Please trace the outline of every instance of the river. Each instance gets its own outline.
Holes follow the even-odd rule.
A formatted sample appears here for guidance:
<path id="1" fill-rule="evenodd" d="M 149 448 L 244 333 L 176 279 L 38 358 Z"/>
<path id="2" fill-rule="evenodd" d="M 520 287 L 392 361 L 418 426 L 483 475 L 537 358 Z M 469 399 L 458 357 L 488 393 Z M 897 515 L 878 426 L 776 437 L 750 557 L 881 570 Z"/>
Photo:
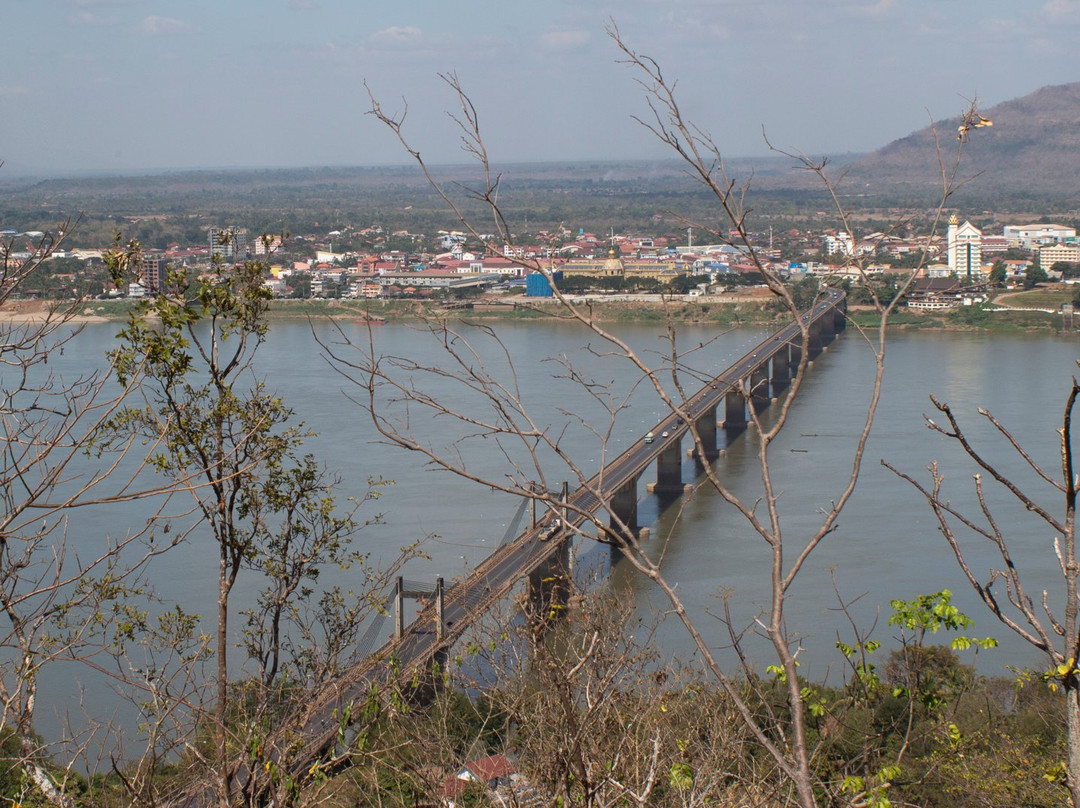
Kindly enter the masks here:
<path id="1" fill-rule="evenodd" d="M 970 502 L 971 468 L 948 442 L 924 427 L 931 392 L 951 403 L 980 442 L 993 436 L 975 409 L 983 406 L 1002 419 L 1050 474 L 1060 473 L 1056 435 L 1078 352 L 1076 336 L 1030 338 L 1010 333 L 902 333 L 890 336 L 885 391 L 855 497 L 799 577 L 791 602 L 789 626 L 802 634 L 804 671 L 817 680 L 838 676 L 835 640 L 851 636 L 833 590 L 833 580 L 862 628 L 878 619 L 875 637 L 889 646 L 896 631 L 885 625 L 889 601 L 950 588 L 959 606 L 977 620 L 972 635 L 998 637 L 1003 646 L 979 657 L 981 671 L 1004 675 L 1005 666 L 1042 663 L 977 604 L 920 496 L 879 465 L 879 459 L 916 474 L 937 458 L 948 471 L 955 501 Z M 405 575 L 416 580 L 451 579 L 468 571 L 498 545 L 518 505 L 511 498 L 425 466 L 422 458 L 381 443 L 358 399 L 362 396 L 326 360 L 307 323 L 275 322 L 258 358 L 257 370 L 318 435 L 308 445 L 330 469 L 341 470 L 344 494 L 361 494 L 369 476 L 393 480 L 367 514 L 383 513 L 384 524 L 364 528 L 359 540 L 377 563 L 387 561 L 404 545 L 422 538 L 428 558 L 411 561 Z M 575 460 L 589 473 L 643 434 L 661 412 L 635 369 L 602 354 L 597 340 L 562 322 L 507 322 L 496 329 L 515 366 L 522 399 L 550 430 L 566 429 Z M 851 329 L 815 361 L 787 428 L 771 453 L 786 535 L 794 547 L 815 528 L 819 511 L 842 491 L 868 398 L 872 359 L 868 345 Z M 650 547 L 665 552 L 664 569 L 716 648 L 727 646 L 727 631 L 717 618 L 720 594 L 727 594 L 737 630 L 750 625 L 767 600 L 768 549 L 721 498 L 707 489 L 662 511 L 640 485 L 639 522 L 651 530 Z M 162 596 L 212 617 L 217 556 L 204 544 L 194 541 L 159 559 L 151 575 Z M 1001 520 L 1019 542 L 1014 550 L 1034 595 L 1057 586 L 1050 530 L 1010 507 Z M 702 372 L 717 372 L 764 337 L 762 330 L 744 329 L 720 335 L 694 327 L 679 329 L 680 344 L 700 347 L 689 360 Z M 732 441 L 716 464 L 720 476 L 739 494 L 753 501 L 761 487 L 752 430 Z M 92 324 L 49 367 L 69 374 L 99 366 L 119 327 Z M 626 401 L 607 447 L 578 420 L 603 428 L 604 409 L 567 378 L 562 356 Z M 390 324 L 373 329 L 375 351 L 445 363 L 428 334 L 407 325 Z M 147 510 L 136 505 L 74 516 L 72 536 L 116 535 L 145 521 Z M 89 703 L 107 703 L 102 687 L 72 666 L 45 679 L 51 707 L 76 710 L 76 682 L 88 688 Z M 662 614 L 667 604 L 625 564 L 618 564 L 607 579 L 633 589 L 644 617 Z M 664 343 L 658 327 L 618 326 L 619 335 L 659 363 Z M 668 620 L 657 633 L 666 653 L 687 657 L 693 654 L 682 628 Z M 1034 482 L 999 439 L 986 452 L 1028 485 Z M 477 468 L 499 477 L 506 459 L 494 451 L 470 458 Z M 439 421 L 418 420 L 418 432 L 437 443 L 448 439 Z M 508 371 L 490 344 L 480 351 L 506 379 Z M 347 336 L 364 342 L 368 330 L 352 322 L 342 326 Z M 772 661 L 751 637 L 748 644 L 759 668 Z M 576 549 L 583 561 L 599 559 L 604 551 L 584 545 Z M 316 328 L 324 342 L 336 342 L 342 336 L 324 324 Z M 1062 500 L 1044 489 L 1038 498 L 1060 511 Z M 692 480 L 693 463 L 683 464 L 686 482 Z M 557 468 L 548 481 L 566 476 Z"/>

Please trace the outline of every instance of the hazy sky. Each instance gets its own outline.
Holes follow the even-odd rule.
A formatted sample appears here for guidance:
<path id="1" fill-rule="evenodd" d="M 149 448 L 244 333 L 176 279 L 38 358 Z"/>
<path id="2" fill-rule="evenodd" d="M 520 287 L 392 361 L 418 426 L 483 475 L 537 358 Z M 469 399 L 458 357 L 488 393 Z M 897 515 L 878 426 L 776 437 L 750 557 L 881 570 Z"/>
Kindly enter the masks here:
<path id="1" fill-rule="evenodd" d="M 684 112 L 710 132 L 731 157 L 763 153 L 762 126 L 774 143 L 815 154 L 869 151 L 938 119 L 958 114 L 976 96 L 984 107 L 1052 85 L 1080 80 L 1080 0 L 499 0 L 5 0 L 0 6 L 0 156 L 6 172 L 131 170 L 200 167 L 363 165 L 406 162 L 397 141 L 369 115 L 365 79 L 388 109 L 409 101 L 408 130 L 425 159 L 458 163 L 464 158 L 445 113 L 455 102 L 436 74 L 454 70 L 475 100 L 492 157 L 503 161 L 667 156 L 629 116 L 645 112 L 641 91 L 604 32 L 613 18 L 631 46 L 655 58 L 677 83 Z"/>

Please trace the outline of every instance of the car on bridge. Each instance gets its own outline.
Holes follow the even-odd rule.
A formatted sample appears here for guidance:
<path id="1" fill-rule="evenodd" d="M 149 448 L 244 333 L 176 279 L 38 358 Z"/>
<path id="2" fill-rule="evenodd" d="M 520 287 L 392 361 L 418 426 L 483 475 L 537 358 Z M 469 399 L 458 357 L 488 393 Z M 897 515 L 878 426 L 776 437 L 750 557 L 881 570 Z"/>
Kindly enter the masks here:
<path id="1" fill-rule="evenodd" d="M 539 537 L 539 541 L 546 541 L 556 536 L 562 529 L 562 522 L 561 518 L 556 517 Z"/>
<path id="2" fill-rule="evenodd" d="M 644 438 L 644 442 L 647 444 L 651 444 L 654 439 L 653 433 L 651 432 L 647 432 Z"/>

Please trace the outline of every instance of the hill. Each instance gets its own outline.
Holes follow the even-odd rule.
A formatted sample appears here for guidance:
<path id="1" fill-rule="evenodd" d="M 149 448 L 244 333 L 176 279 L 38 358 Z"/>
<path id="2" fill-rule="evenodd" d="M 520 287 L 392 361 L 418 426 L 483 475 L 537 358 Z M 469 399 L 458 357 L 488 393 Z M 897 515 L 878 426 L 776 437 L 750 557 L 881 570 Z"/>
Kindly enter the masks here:
<path id="1" fill-rule="evenodd" d="M 69 216 L 82 215 L 81 233 L 107 240 L 115 229 L 130 230 L 131 223 L 166 216 L 190 224 L 190 233 L 168 235 L 184 243 L 204 233 L 206 225 L 229 221 L 260 231 L 316 232 L 347 224 L 380 224 L 388 228 L 424 232 L 461 227 L 458 221 L 415 166 L 317 167 L 302 169 L 220 170 L 166 172 L 136 176 L 104 176 L 48 179 L 0 177 L 0 229 L 44 229 Z M 690 219 L 705 220 L 715 215 L 715 200 L 686 175 L 685 167 L 676 160 L 657 161 L 557 162 L 495 166 L 500 178 L 499 201 L 509 221 L 522 228 L 549 228 L 564 222 L 594 230 L 652 228 L 659 222 L 674 223 L 673 210 Z M 790 204 L 787 188 L 792 172 L 789 160 L 776 157 L 728 161 L 732 175 L 779 184 L 783 188 L 771 206 Z M 477 165 L 439 166 L 431 170 L 466 212 L 476 220 L 487 220 L 486 213 L 464 189 L 479 186 L 482 177 Z"/>
<path id="2" fill-rule="evenodd" d="M 346 222 L 377 222 L 389 227 L 423 231 L 460 226 L 414 166 L 404 166 L 181 171 L 132 176 L 92 176 L 69 178 L 0 177 L 0 228 L 40 229 L 67 216 L 82 213 L 86 231 L 96 219 L 105 235 L 128 220 L 158 215 L 190 216 L 193 235 L 209 222 L 234 221 L 258 230 L 289 229 L 303 233 Z M 961 185 L 949 206 L 1025 215 L 1080 209 L 1080 86 L 1080 82 L 1043 89 L 980 111 L 994 126 L 971 131 L 963 145 L 956 141 L 960 117 L 939 121 L 866 155 L 836 155 L 831 164 L 844 174 L 839 190 L 850 210 L 936 206 L 942 185 L 936 144 L 949 165 L 962 145 Z M 552 227 L 565 221 L 600 231 L 652 227 L 656 222 L 711 221 L 716 203 L 675 159 L 658 161 L 560 162 L 500 165 L 500 201 L 509 220 L 528 228 Z M 831 206 L 827 195 L 809 172 L 797 170 L 788 158 L 776 157 L 725 160 L 725 167 L 738 182 L 753 177 L 751 204 L 755 217 L 804 217 Z M 475 165 L 433 167 L 433 171 L 471 215 L 484 215 L 462 188 L 478 184 L 479 172 Z"/>
<path id="3" fill-rule="evenodd" d="M 962 147 L 962 162 L 959 176 L 966 180 L 953 201 L 998 210 L 1044 204 L 1068 208 L 1080 207 L 1080 82 L 1046 88 L 978 112 L 993 122 L 993 126 L 970 131 Z M 938 141 L 947 166 L 955 161 L 961 117 L 957 116 L 923 128 L 849 164 L 844 182 L 846 191 L 909 204 L 932 204 L 934 195 L 939 193 L 942 184 L 936 145 Z"/>

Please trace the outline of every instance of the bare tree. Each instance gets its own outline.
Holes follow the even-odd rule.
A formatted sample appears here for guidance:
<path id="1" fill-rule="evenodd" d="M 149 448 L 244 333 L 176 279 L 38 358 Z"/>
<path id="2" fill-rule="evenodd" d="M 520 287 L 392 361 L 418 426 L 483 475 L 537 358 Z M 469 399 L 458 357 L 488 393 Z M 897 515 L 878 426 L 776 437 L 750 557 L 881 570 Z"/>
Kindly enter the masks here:
<path id="1" fill-rule="evenodd" d="M 8 782 L 21 782 L 14 795 L 36 791 L 39 797 L 58 805 L 73 805 L 67 786 L 76 775 L 75 764 L 99 741 L 92 726 L 73 736 L 73 742 L 59 747 L 55 736 L 43 741 L 39 725 L 39 687 L 45 667 L 72 662 L 101 670 L 113 668 L 116 632 L 126 620 L 125 612 L 148 588 L 143 574 L 150 559 L 168 549 L 170 542 L 149 543 L 154 521 L 119 535 L 82 537 L 77 547 L 68 528 L 73 509 L 122 503 L 162 494 L 160 487 L 138 485 L 144 459 L 132 441 L 101 442 L 102 429 L 141 378 L 140 368 L 134 366 L 125 386 L 111 385 L 109 370 L 66 376 L 52 366 L 81 331 L 74 321 L 82 301 L 70 300 L 54 304 L 30 319 L 3 318 L 0 324 L 0 426 L 0 610 L 3 616 L 0 643 L 5 661 L 0 667 L 0 738 L 17 740 L 18 756 L 8 763 Z M 12 306 L 22 288 L 35 274 L 47 272 L 46 263 L 75 223 L 69 220 L 34 243 L 27 257 L 17 258 L 13 241 L 0 246 L 0 307 Z M 130 681 L 123 670 L 118 679 Z"/>
<path id="2" fill-rule="evenodd" d="M 629 594 L 589 591 L 575 595 L 566 618 L 551 633 L 537 620 L 523 627 L 529 635 L 518 647 L 531 653 L 509 664 L 492 658 L 481 668 L 505 671 L 504 680 L 491 684 L 487 696 L 518 730 L 507 739 L 523 760 L 530 780 L 551 800 L 586 806 L 650 805 L 661 804 L 688 806 L 750 802 L 775 798 L 778 781 L 770 761 L 761 767 L 744 755 L 747 733 L 727 696 L 702 680 L 700 668 L 665 662 L 655 637 L 656 623 L 641 619 Z M 495 646 L 481 642 L 475 646 L 483 652 Z"/>
<path id="3" fill-rule="evenodd" d="M 357 763 L 347 777 L 370 804 L 412 805 L 415 795 L 430 801 L 457 785 L 452 775 L 468 763 L 499 753 L 512 759 L 520 776 L 509 785 L 475 797 L 484 805 L 572 804 L 595 808 L 666 805 L 684 808 L 720 804 L 771 804 L 785 789 L 771 760 L 747 756 L 746 733 L 724 693 L 703 678 L 700 667 L 665 663 L 653 633 L 660 620 L 646 621 L 636 614 L 632 593 L 589 589 L 575 592 L 561 622 L 548 626 L 543 619 L 519 620 L 511 603 L 500 604 L 463 638 L 447 684 L 432 701 L 412 706 L 405 715 L 389 715 L 380 736 L 356 752 Z"/>
<path id="4" fill-rule="evenodd" d="M 735 245 L 760 274 L 786 318 L 798 327 L 799 362 L 788 393 L 765 421 L 753 407 L 748 408 L 755 432 L 760 485 L 756 494 L 746 499 L 733 492 L 707 464 L 704 485 L 736 509 L 768 550 L 770 602 L 755 623 L 771 646 L 789 708 L 783 716 L 755 711 L 761 692 L 749 698 L 740 680 L 724 669 L 663 568 L 664 547 L 650 554 L 629 525 L 615 517 L 613 530 L 594 512 L 573 512 L 569 518 L 577 535 L 617 545 L 629 562 L 657 586 L 688 633 L 707 668 L 726 693 L 753 741 L 766 751 L 791 787 L 800 806 L 815 805 L 817 789 L 831 786 L 815 782 L 812 747 L 806 735 L 806 709 L 796 656 L 799 643 L 787 624 L 786 604 L 800 573 L 817 548 L 835 531 L 838 518 L 854 493 L 881 393 L 885 367 L 886 328 L 891 314 L 919 270 L 907 274 L 892 297 L 881 300 L 870 286 L 877 327 L 856 331 L 874 358 L 874 374 L 866 383 L 867 406 L 847 470 L 835 481 L 835 493 L 814 529 L 796 536 L 785 530 L 779 492 L 774 482 L 772 447 L 786 425 L 804 382 L 810 354 L 810 329 L 787 283 L 755 247 L 747 221 L 749 182 L 740 183 L 726 173 L 720 146 L 682 113 L 672 84 L 654 60 L 631 49 L 613 23 L 607 31 L 644 92 L 649 112 L 636 120 L 680 158 L 688 176 L 711 194 L 717 205 L 718 223 L 680 221 Z M 629 397 L 581 373 L 570 358 L 561 358 L 561 376 L 577 382 L 602 414 L 587 419 L 563 410 L 564 425 L 551 425 L 548 411 L 537 417 L 520 397 L 514 362 L 494 330 L 480 325 L 439 321 L 426 324 L 442 353 L 436 362 L 376 353 L 371 345 L 357 346 L 360 359 L 340 346 L 327 346 L 333 360 L 365 390 L 366 405 L 377 429 L 387 440 L 424 456 L 435 467 L 536 503 L 553 514 L 560 510 L 549 468 L 566 469 L 577 485 L 591 488 L 596 500 L 604 503 L 612 493 L 579 460 L 574 446 L 584 435 L 597 442 L 601 463 Z M 659 358 L 640 352 L 593 316 L 593 310 L 564 296 L 545 262 L 520 260 L 525 271 L 543 273 L 554 290 L 558 316 L 579 326 L 592 356 L 629 363 L 666 409 L 687 421 L 698 457 L 705 456 L 705 445 L 690 416 L 688 402 L 694 387 L 713 376 L 698 365 L 698 348 L 681 345 L 675 325 L 668 318 L 666 348 Z M 484 205 L 502 243 L 512 244 L 513 233 L 497 202 L 501 177 L 492 169 L 481 133 L 478 111 L 453 73 L 442 77 L 458 100 L 459 114 L 453 117 L 466 152 L 479 161 L 482 180 L 477 188 L 444 188 L 404 132 L 407 108 L 392 114 L 371 94 L 371 113 L 391 130 L 468 231 L 479 238 L 480 228 L 466 213 L 459 196 Z M 957 162 L 948 162 L 939 146 L 942 192 L 923 254 L 924 263 L 947 201 L 957 183 Z M 798 167 L 815 175 L 830 193 L 849 233 L 849 222 L 825 162 L 789 153 Z M 507 463 L 502 475 L 485 474 L 469 462 L 471 451 L 500 451 Z M 438 439 L 425 435 L 418 426 L 432 417 L 445 424 Z M 425 387 L 425 379 L 438 382 L 444 392 L 436 393 Z M 858 258 L 850 261 L 864 281 L 868 278 Z M 742 631 L 731 632 L 738 647 Z"/>
<path id="5" fill-rule="evenodd" d="M 1034 472 L 1039 489 L 1018 481 L 1018 475 L 1005 469 L 1005 462 L 991 460 L 969 436 L 949 404 L 931 395 L 931 403 L 944 420 L 942 424 L 927 416 L 928 429 L 953 441 L 977 469 L 973 476 L 974 505 L 966 510 L 946 495 L 946 473 L 935 460 L 928 467 L 929 479 L 926 483 L 882 460 L 883 464 L 918 491 L 929 506 L 966 579 L 981 600 L 1001 623 L 1045 656 L 1048 666 L 1041 677 L 1054 691 L 1060 690 L 1066 711 L 1068 759 L 1059 770 L 1047 772 L 1048 779 L 1067 788 L 1072 805 L 1080 805 L 1080 681 L 1077 677 L 1077 659 L 1080 652 L 1080 626 L 1078 622 L 1080 565 L 1076 553 L 1076 504 L 1078 484 L 1074 462 L 1072 419 L 1080 388 L 1075 377 L 1065 399 L 1059 436 L 1059 471 L 1047 470 L 993 414 L 979 407 L 979 412 L 1018 460 L 1019 468 Z M 1003 525 L 1001 514 L 1012 503 L 1018 503 L 1031 518 L 1054 533 L 1053 548 L 1061 573 L 1060 601 L 1053 602 L 1048 590 L 1033 595 L 1024 573 L 1025 559 L 1015 554 L 1018 537 Z M 972 557 L 984 547 L 995 553 L 1001 563 L 982 572 Z M 1046 507 L 1046 496 L 1060 497 L 1060 509 Z"/>

